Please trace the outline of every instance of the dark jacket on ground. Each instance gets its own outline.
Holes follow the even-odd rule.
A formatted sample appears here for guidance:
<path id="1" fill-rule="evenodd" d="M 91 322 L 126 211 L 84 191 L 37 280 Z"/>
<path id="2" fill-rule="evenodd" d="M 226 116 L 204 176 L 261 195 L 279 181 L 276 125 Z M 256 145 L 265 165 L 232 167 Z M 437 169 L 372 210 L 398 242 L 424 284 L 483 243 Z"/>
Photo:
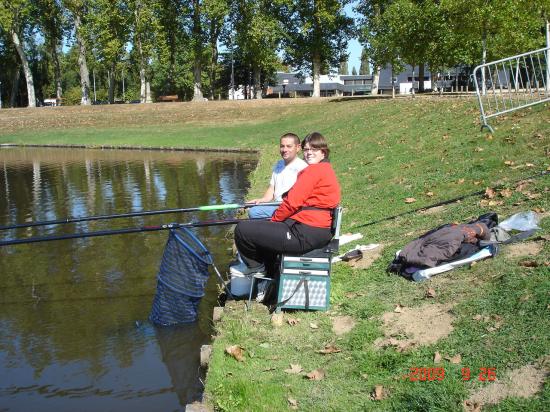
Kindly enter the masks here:
<path id="1" fill-rule="evenodd" d="M 447 261 L 459 252 L 463 244 L 475 244 L 481 239 L 485 240 L 490 238 L 490 233 L 486 224 L 477 222 L 479 223 L 452 225 L 448 225 L 428 233 L 417 239 L 407 244 L 398 255 L 404 258 L 409 266 L 426 267 L 435 267 L 441 262 Z"/>

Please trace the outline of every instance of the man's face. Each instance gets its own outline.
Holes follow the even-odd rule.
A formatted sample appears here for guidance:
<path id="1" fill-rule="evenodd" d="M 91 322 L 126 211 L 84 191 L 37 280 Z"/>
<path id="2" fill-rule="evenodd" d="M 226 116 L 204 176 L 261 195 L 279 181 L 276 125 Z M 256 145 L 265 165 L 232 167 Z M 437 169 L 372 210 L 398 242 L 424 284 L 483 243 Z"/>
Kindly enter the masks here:
<path id="1" fill-rule="evenodd" d="M 280 152 L 281 156 L 285 162 L 287 164 L 293 161 L 296 157 L 300 149 L 300 145 L 296 144 L 294 138 L 282 138 L 280 141 Z"/>

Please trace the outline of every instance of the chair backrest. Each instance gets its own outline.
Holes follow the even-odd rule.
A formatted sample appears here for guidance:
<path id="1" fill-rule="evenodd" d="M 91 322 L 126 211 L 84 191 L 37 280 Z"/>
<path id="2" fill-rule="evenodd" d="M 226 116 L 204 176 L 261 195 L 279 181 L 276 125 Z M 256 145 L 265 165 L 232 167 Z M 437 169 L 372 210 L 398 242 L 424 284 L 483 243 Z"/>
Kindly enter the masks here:
<path id="1" fill-rule="evenodd" d="M 338 206 L 332 210 L 332 219 L 331 230 L 333 234 L 333 239 L 339 239 L 340 235 L 341 221 L 343 212 L 343 208 L 340 206 Z"/>

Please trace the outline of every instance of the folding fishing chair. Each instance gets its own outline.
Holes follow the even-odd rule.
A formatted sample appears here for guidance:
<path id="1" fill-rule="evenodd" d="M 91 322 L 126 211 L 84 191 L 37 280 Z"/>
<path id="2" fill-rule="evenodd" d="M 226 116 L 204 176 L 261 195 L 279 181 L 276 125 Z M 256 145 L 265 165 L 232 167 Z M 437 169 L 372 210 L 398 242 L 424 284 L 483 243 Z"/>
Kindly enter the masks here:
<path id="1" fill-rule="evenodd" d="M 302 255 L 290 254 L 282 254 L 281 259 L 276 312 L 286 309 L 320 310 L 325 311 L 329 309 L 331 263 L 332 255 L 338 252 L 342 211 L 342 207 L 338 207 L 333 210 L 332 228 L 333 238 L 325 247 L 314 250 Z"/>

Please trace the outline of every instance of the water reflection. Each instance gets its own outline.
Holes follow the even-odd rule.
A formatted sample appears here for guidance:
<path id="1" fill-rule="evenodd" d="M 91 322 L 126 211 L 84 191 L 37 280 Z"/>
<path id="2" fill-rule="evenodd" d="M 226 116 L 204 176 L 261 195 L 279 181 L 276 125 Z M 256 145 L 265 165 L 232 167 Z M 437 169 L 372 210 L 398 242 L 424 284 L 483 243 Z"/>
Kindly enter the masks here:
<path id="1" fill-rule="evenodd" d="M 156 274 L 167 235 L 163 231 L 22 245 L 0 248 L 0 410 L 22 410 L 181 410 L 184 404 L 201 396 L 198 372 L 198 349 L 210 336 L 208 316 L 215 302 L 215 294 L 207 295 L 201 304 L 200 323 L 179 328 L 155 330 L 146 323 L 155 290 Z M 247 173 L 255 166 L 255 159 L 247 156 L 173 152 L 80 150 L 0 148 L 0 225 L 77 216 L 110 214 L 141 210 L 188 207 L 206 204 L 239 202 L 245 197 Z M 214 211 L 197 214 L 163 215 L 0 231 L 0 239 L 61 234 L 92 230 L 153 225 L 174 221 L 183 222 L 195 219 L 220 219 L 228 215 Z M 228 263 L 230 242 L 224 240 L 225 226 L 197 229 L 199 236 L 210 250 L 219 267 Z M 208 288 L 216 290 L 215 277 L 210 277 Z"/>

